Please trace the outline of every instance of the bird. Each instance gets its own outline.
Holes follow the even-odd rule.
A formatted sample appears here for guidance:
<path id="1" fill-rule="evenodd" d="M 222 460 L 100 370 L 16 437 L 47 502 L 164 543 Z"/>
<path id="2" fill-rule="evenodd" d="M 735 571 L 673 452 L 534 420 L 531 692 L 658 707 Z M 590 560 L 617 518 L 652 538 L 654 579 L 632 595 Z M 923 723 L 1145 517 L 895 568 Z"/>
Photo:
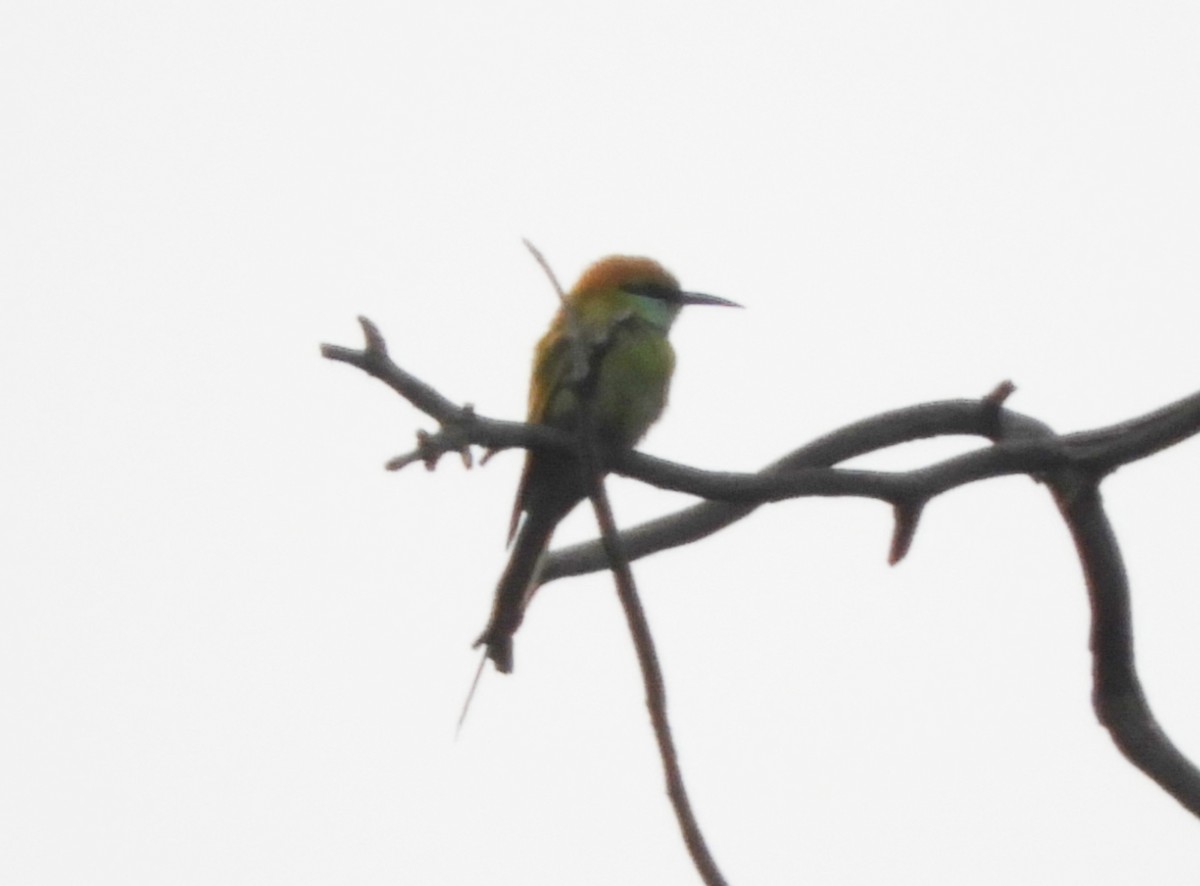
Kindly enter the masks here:
<path id="1" fill-rule="evenodd" d="M 655 260 L 639 256 L 611 255 L 589 266 L 565 297 L 550 326 L 535 348 L 529 393 L 527 421 L 575 433 L 585 426 L 601 455 L 633 447 L 664 411 L 675 364 L 674 351 L 666 336 L 684 305 L 742 306 L 725 298 L 683 291 L 676 278 Z M 513 636 L 520 625 L 544 555 L 556 527 L 578 503 L 588 496 L 589 481 L 578 454 L 558 449 L 528 449 L 507 535 L 511 553 L 496 589 L 489 621 L 474 645 L 486 647 L 483 660 L 490 658 L 499 672 L 510 673 L 513 667 Z"/>

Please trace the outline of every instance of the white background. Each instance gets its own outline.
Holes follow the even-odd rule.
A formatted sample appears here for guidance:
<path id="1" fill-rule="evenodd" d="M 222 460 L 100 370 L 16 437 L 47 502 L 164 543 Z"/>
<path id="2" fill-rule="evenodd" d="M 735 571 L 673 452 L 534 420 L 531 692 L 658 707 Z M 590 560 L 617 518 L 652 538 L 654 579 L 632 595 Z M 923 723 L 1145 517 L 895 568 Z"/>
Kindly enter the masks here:
<path id="1" fill-rule="evenodd" d="M 598 577 L 548 587 L 519 633 L 513 677 L 486 674 L 462 737 L 452 738 L 497 574 L 520 456 L 508 452 L 475 472 L 448 458 L 435 473 L 379 469 L 431 423 L 366 375 L 319 359 L 318 342 L 358 344 L 357 313 L 377 321 L 400 364 L 489 416 L 521 417 L 531 348 L 554 309 L 553 295 L 518 239 L 532 237 L 568 284 L 589 261 L 613 251 L 652 254 L 692 288 L 743 301 L 746 312 L 691 309 L 675 329 L 679 365 L 671 408 L 644 448 L 707 468 L 752 469 L 830 429 L 879 411 L 934 399 L 981 396 L 1007 377 L 1020 387 L 1009 405 L 1071 432 L 1142 414 L 1196 389 L 1196 297 L 1200 287 L 1200 8 L 1186 3 L 399 3 L 7 3 L 0 12 L 0 882 L 19 884 L 690 884 L 696 881 L 668 808 L 625 626 L 609 582 Z M 737 884 L 1193 884 L 1200 881 L 1199 825 L 1119 755 L 1090 712 L 1086 599 L 1070 543 L 1043 488 L 1017 477 L 956 492 L 930 506 L 908 562 L 888 569 L 889 512 L 876 502 L 810 500 L 769 508 L 702 544 L 641 562 L 636 569 L 664 662 L 677 738 L 699 818 L 730 881 Z M 1192 442 L 1121 471 L 1103 486 L 1131 571 L 1142 676 L 1157 714 L 1184 751 L 1200 757 L 1200 594 L 1196 558 L 1200 446 Z M 687 501 L 614 481 L 617 518 L 629 524 Z M 874 459 L 874 465 L 918 464 L 976 444 L 957 441 Z M 582 508 L 559 540 L 591 534 Z"/>

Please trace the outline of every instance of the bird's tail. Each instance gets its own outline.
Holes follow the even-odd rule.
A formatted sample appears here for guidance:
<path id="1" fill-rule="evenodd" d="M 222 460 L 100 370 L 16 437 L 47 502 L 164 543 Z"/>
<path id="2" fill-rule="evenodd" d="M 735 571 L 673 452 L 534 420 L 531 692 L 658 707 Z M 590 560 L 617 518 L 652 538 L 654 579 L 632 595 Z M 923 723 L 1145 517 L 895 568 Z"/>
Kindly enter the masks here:
<path id="1" fill-rule="evenodd" d="M 491 616 L 487 626 L 473 646 L 487 646 L 486 656 L 493 661 L 497 670 L 503 673 L 510 673 L 513 667 L 512 638 L 522 621 L 529 595 L 534 585 L 541 561 L 556 526 L 564 515 L 554 509 L 537 508 L 527 513 L 518 533 L 509 560 L 496 589 Z"/>

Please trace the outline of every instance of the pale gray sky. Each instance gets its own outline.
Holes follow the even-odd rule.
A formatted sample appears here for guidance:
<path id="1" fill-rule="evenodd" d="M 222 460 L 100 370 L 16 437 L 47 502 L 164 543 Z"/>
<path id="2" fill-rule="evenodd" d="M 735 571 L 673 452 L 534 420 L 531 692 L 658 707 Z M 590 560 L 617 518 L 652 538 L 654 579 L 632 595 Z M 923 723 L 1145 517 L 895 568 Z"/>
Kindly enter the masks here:
<path id="1" fill-rule="evenodd" d="M 0 881 L 25 884 L 696 883 L 665 798 L 629 640 L 609 582 L 596 577 L 546 589 L 518 634 L 514 676 L 486 675 L 461 739 L 452 736 L 497 575 L 520 456 L 506 453 L 481 470 L 381 471 L 429 422 L 365 375 L 318 359 L 318 342 L 358 343 L 357 313 L 377 321 L 400 364 L 490 416 L 521 416 L 531 349 L 556 305 L 519 238 L 533 238 L 568 284 L 589 261 L 613 251 L 652 254 L 691 287 L 742 301 L 746 312 L 690 311 L 675 329 L 679 366 L 671 407 L 645 449 L 710 468 L 751 469 L 841 424 L 903 404 L 983 394 L 1007 377 L 1020 388 L 1009 405 L 1070 432 L 1142 414 L 1196 389 L 1196 296 L 1200 288 L 1200 7 L 1163 3 L 614 3 L 597 4 L 7 3 L 0 11 L 0 289 L 2 446 L 0 516 Z M 638 563 L 636 570 L 658 642 L 687 780 L 715 855 L 733 884 L 1195 884 L 1200 878 L 1197 822 L 1122 759 L 1091 714 L 1085 594 L 1069 541 L 1044 489 L 1018 477 L 957 492 L 931 505 L 907 563 L 885 566 L 890 514 L 878 503 L 813 500 L 770 508 L 703 544 Z M 1193 442 L 1122 471 L 1103 486 L 1131 571 L 1143 680 L 1162 722 L 1185 751 L 1200 758 L 1200 591 L 1194 554 L 1200 448 Z M 682 498 L 614 482 L 617 518 L 629 523 L 679 505 Z M 963 447 L 955 442 L 875 461 L 915 465 Z M 560 537 L 591 533 L 581 510 Z"/>

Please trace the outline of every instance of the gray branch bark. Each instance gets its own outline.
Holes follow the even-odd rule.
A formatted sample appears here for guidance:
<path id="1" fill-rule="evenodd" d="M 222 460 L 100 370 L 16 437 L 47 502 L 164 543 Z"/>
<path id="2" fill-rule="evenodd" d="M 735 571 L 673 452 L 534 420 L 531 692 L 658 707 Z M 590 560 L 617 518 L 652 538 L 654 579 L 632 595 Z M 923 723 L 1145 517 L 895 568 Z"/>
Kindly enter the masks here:
<path id="1" fill-rule="evenodd" d="M 880 500 L 892 506 L 896 523 L 888 560 L 901 560 L 915 536 L 923 507 L 934 497 L 955 488 L 992 477 L 1024 474 L 1046 485 L 1076 545 L 1088 593 L 1091 615 L 1090 646 L 1093 664 L 1093 705 L 1098 718 L 1126 757 L 1195 816 L 1200 817 L 1200 771 L 1169 740 L 1149 708 L 1136 671 L 1128 582 L 1118 543 L 1104 511 L 1099 489 L 1104 478 L 1121 466 L 1152 455 L 1200 432 L 1200 392 L 1118 425 L 1072 434 L 1058 435 L 1045 424 L 1002 405 L 1013 387 L 1006 382 L 984 398 L 930 403 L 891 411 L 849 425 L 795 450 L 753 474 L 705 471 L 630 451 L 614 457 L 606 469 L 663 488 L 701 496 L 705 501 L 620 532 L 620 546 L 629 560 L 699 540 L 743 518 L 763 504 L 806 496 L 856 496 Z M 570 436 L 547 428 L 485 418 L 456 405 L 392 363 L 376 327 L 361 317 L 367 341 L 364 350 L 322 345 L 324 357 L 353 365 L 380 379 L 440 423 L 436 434 L 419 433 L 417 449 L 388 463 L 391 470 L 422 460 L 431 469 L 445 452 L 460 452 L 469 465 L 471 445 L 493 452 L 510 447 L 572 447 L 578 444 Z M 902 443 L 946 435 L 973 435 L 989 440 L 991 445 L 914 470 L 893 472 L 836 468 L 842 461 Z M 601 539 L 552 551 L 542 575 L 542 584 L 610 567 Z"/>

